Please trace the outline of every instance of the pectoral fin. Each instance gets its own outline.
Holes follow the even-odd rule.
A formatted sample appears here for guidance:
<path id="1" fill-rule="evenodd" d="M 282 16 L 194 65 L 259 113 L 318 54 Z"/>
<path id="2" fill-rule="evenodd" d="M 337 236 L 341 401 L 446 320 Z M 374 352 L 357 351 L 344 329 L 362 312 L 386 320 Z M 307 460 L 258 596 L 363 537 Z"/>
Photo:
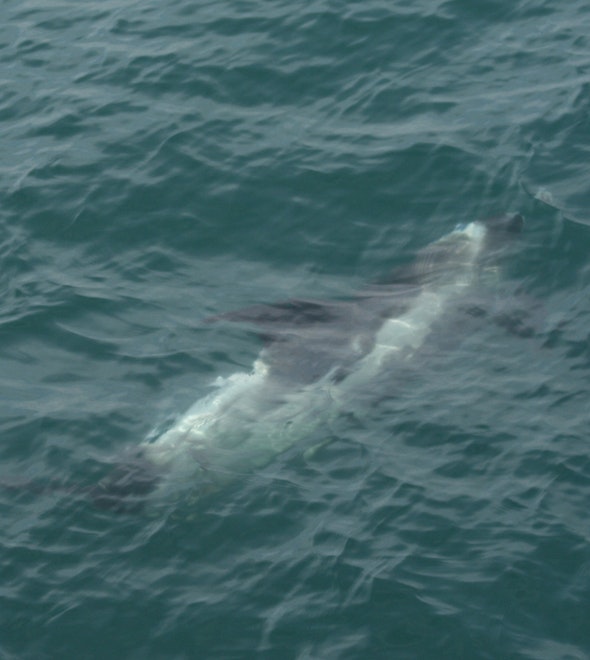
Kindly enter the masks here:
<path id="1" fill-rule="evenodd" d="M 265 328 L 276 328 L 280 330 L 285 327 L 312 325 L 316 323 L 328 323 L 341 317 L 344 305 L 351 303 L 317 301 L 309 300 L 294 299 L 279 303 L 255 305 L 238 310 L 228 312 L 209 317 L 204 321 L 210 323 L 221 321 L 226 321 L 252 323 Z"/>

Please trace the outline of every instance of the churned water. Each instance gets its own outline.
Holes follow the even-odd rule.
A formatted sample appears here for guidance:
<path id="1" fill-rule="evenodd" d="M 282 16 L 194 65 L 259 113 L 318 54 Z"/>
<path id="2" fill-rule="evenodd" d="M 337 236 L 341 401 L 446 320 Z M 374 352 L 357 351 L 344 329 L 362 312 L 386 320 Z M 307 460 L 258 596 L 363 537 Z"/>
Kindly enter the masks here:
<path id="1" fill-rule="evenodd" d="M 0 657 L 5 658 L 585 658 L 590 656 L 589 248 L 590 8 L 585 1 L 434 0 L 266 2 L 259 0 L 102 2 L 4 0 L 0 9 L 0 281 L 0 508 L 1 512 Z M 249 371 L 263 343 L 252 326 L 203 321 L 230 310 L 291 299 L 342 300 L 412 259 L 416 251 L 465 222 L 507 211 L 523 213 L 527 224 L 494 278 L 468 301 L 471 312 L 450 320 L 413 356 L 358 393 L 359 403 L 259 469 L 238 474 L 228 488 L 196 503 L 190 492 L 156 511 L 122 514 L 96 508 L 85 494 L 125 452 L 166 427 L 210 389 L 216 378 Z"/>

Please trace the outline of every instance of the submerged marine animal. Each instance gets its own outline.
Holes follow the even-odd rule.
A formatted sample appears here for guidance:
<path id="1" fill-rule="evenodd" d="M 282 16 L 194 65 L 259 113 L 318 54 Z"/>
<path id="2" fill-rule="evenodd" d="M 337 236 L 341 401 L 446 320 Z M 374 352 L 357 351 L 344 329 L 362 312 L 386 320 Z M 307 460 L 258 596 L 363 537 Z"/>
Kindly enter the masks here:
<path id="1" fill-rule="evenodd" d="M 250 373 L 237 373 L 217 380 L 215 390 L 198 401 L 155 441 L 141 443 L 133 455 L 88 492 L 97 506 L 118 511 L 138 510 L 149 500 L 159 500 L 184 489 L 204 495 L 218 490 L 239 476 L 266 465 L 278 454 L 304 439 L 329 418 L 350 409 L 356 397 L 376 376 L 417 352 L 441 316 L 464 301 L 472 285 L 494 269 L 494 258 L 509 238 L 521 232 L 525 220 L 519 213 L 475 222 L 458 227 L 420 252 L 414 263 L 395 272 L 387 282 L 369 287 L 348 301 L 321 302 L 310 300 L 294 300 L 278 304 L 258 305 L 214 317 L 207 322 L 226 320 L 257 324 L 266 342 Z"/>

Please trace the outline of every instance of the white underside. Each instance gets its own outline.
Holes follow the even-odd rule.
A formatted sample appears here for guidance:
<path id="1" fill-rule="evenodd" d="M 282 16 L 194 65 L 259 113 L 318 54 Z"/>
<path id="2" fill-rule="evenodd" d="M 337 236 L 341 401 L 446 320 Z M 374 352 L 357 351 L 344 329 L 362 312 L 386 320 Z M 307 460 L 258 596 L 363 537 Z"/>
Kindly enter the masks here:
<path id="1" fill-rule="evenodd" d="M 155 464 L 167 470 L 169 477 L 161 489 L 170 489 L 171 482 L 181 487 L 200 478 L 215 488 L 270 461 L 273 457 L 309 435 L 317 426 L 336 414 L 395 358 L 409 357 L 422 345 L 432 326 L 451 299 L 461 294 L 472 281 L 476 262 L 485 240 L 485 228 L 478 223 L 472 223 L 440 240 L 461 240 L 462 249 L 460 269 L 455 262 L 449 278 L 425 288 L 406 312 L 399 317 L 387 319 L 377 333 L 372 350 L 358 361 L 346 378 L 335 384 L 330 374 L 309 386 L 290 388 L 272 378 L 266 364 L 260 359 L 255 362 L 250 373 L 240 372 L 216 381 L 216 388 L 212 393 L 196 402 L 173 426 L 153 442 L 144 444 L 145 454 Z"/>

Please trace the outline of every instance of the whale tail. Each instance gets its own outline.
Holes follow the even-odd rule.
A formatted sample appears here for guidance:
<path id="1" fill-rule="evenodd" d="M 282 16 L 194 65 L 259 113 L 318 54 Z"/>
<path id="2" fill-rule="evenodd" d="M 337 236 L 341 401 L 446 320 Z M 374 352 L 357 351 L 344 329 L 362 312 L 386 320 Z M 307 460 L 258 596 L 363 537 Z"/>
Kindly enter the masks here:
<path id="1" fill-rule="evenodd" d="M 145 505 L 147 496 L 155 489 L 159 481 L 160 476 L 155 464 L 144 457 L 141 450 L 133 451 L 133 455 L 118 463 L 112 471 L 95 485 L 89 488 L 87 492 L 94 505 L 99 509 L 108 510 L 119 513 L 136 513 L 141 511 Z"/>
<path id="2" fill-rule="evenodd" d="M 114 467 L 107 476 L 94 485 L 71 484 L 58 480 L 51 480 L 45 483 L 39 480 L 13 479 L 5 478 L 0 481 L 0 488 L 6 491 L 23 492 L 38 496 L 60 493 L 89 499 L 97 509 L 110 511 L 116 513 L 139 513 L 144 508 L 148 496 L 156 487 L 159 481 L 159 475 L 153 463 L 144 458 L 140 451 L 134 451 L 131 456 L 127 456 Z"/>

